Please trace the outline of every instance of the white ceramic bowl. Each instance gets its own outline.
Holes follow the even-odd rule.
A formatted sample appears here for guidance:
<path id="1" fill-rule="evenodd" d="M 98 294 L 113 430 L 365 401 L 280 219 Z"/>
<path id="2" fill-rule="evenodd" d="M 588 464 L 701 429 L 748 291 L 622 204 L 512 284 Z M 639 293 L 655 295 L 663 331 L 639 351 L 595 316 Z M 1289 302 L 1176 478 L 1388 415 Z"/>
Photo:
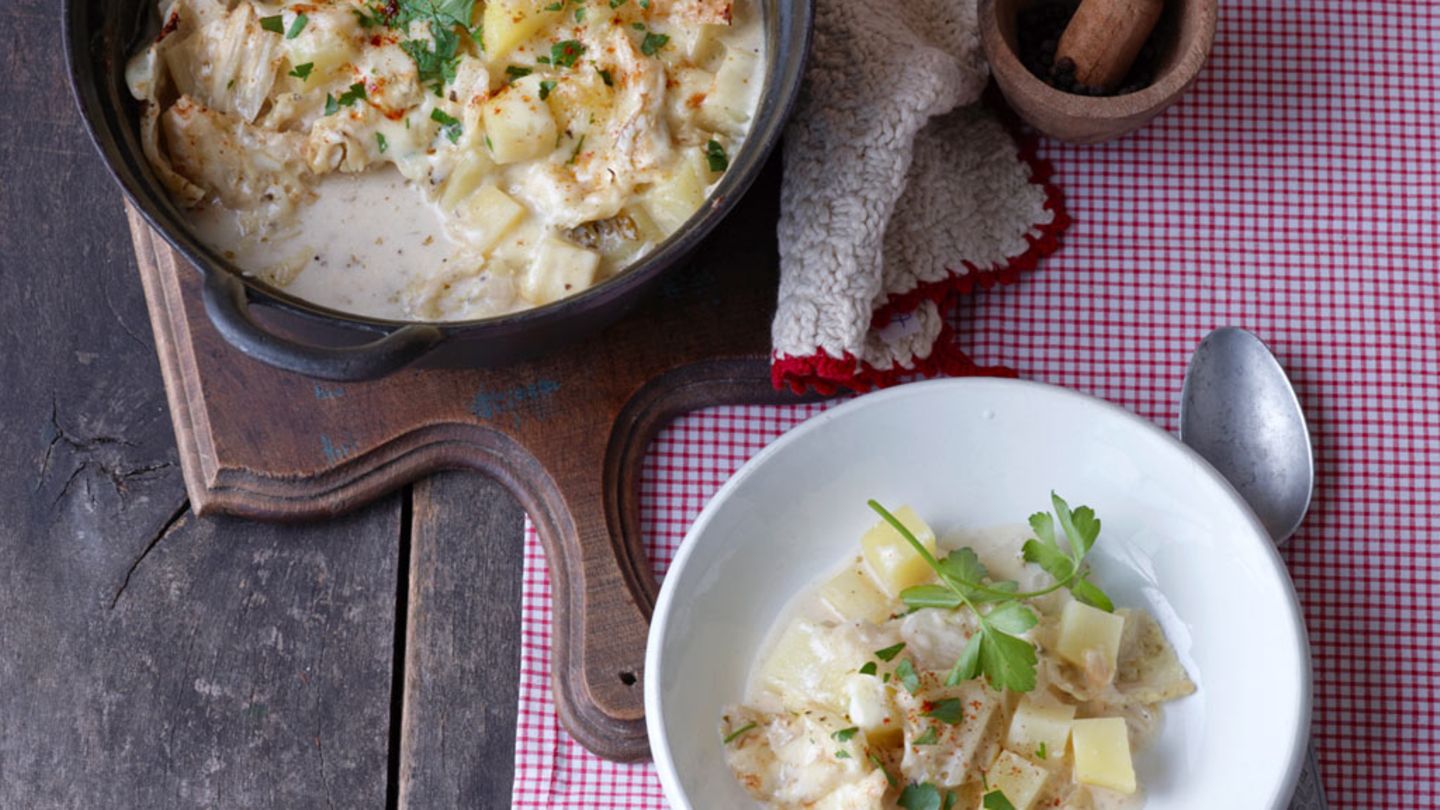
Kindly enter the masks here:
<path id="1" fill-rule="evenodd" d="M 1104 523 L 1093 557 L 1096 577 L 1119 605 L 1143 605 L 1159 620 L 1199 688 L 1196 694 L 1167 706 L 1164 729 L 1154 745 L 1137 755 L 1137 772 L 1146 792 L 1146 810 L 1286 807 L 1309 731 L 1310 659 L 1301 614 L 1283 562 L 1241 498 L 1207 463 L 1168 434 L 1118 407 L 1066 390 L 1029 382 L 971 379 L 920 383 L 868 395 L 816 417 L 763 450 L 724 485 L 693 525 L 664 581 L 648 641 L 645 697 L 651 747 L 667 797 L 675 809 L 749 808 L 756 806 L 730 778 L 717 725 L 723 706 L 742 700 L 747 673 L 772 624 L 792 597 L 855 550 L 861 532 L 876 521 L 865 500 L 913 505 L 942 535 L 952 529 L 1023 522 L 1031 512 L 1048 508 L 1052 488 L 1075 505 L 1090 504 Z"/>

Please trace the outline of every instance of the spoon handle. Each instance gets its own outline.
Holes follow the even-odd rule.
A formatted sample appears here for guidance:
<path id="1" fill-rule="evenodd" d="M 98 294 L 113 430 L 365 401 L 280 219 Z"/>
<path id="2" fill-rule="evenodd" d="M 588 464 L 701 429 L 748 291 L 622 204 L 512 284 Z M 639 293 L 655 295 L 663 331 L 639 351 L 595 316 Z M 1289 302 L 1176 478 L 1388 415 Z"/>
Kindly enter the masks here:
<path id="1" fill-rule="evenodd" d="M 1325 796 L 1323 783 L 1320 778 L 1313 739 L 1309 745 L 1308 755 L 1302 767 L 1295 791 L 1289 806 L 1290 810 L 1328 810 L 1328 803 Z"/>

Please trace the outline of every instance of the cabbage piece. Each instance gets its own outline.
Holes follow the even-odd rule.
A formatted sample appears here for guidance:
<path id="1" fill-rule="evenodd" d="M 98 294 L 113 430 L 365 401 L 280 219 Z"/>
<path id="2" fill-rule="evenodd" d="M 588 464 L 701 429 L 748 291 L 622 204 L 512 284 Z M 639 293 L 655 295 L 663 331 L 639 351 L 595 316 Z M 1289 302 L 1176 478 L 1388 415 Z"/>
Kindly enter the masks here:
<path id="1" fill-rule="evenodd" d="M 181 94 L 197 99 L 211 109 L 236 115 L 248 123 L 258 118 L 274 86 L 279 67 L 284 58 L 281 35 L 266 31 L 260 26 L 259 17 L 250 3 L 241 3 L 224 16 L 217 16 L 212 8 L 203 13 L 198 10 L 208 6 L 180 0 L 176 10 L 180 12 L 182 41 L 163 52 L 170 72 Z M 193 29 L 186 21 L 191 14 L 196 22 Z"/>
<path id="2" fill-rule="evenodd" d="M 726 760 L 734 776 L 754 798 L 775 807 L 881 810 L 887 786 L 884 774 L 874 767 L 866 754 L 869 748 L 864 731 L 834 736 L 850 726 L 845 716 L 823 710 L 767 715 L 744 708 L 733 708 L 726 713 L 730 724 L 720 732 L 727 735 L 752 723 L 756 725 L 725 745 Z"/>
<path id="3" fill-rule="evenodd" d="M 204 198 L 205 191 L 176 171 L 160 143 L 161 133 L 160 121 L 162 110 L 160 98 L 172 94 L 174 90 L 161 51 L 167 47 L 166 40 L 161 40 L 132 58 L 126 65 L 126 82 L 133 96 L 144 103 L 139 132 L 143 153 L 162 183 L 182 204 L 194 207 Z"/>
<path id="4" fill-rule="evenodd" d="M 174 169 L 193 184 L 216 196 L 226 207 L 251 214 L 246 220 L 251 228 L 288 221 L 296 206 L 312 197 L 303 157 L 304 137 L 297 134 L 274 132 L 251 125 L 237 116 L 210 108 L 187 96 L 183 96 L 160 117 L 163 133 Z"/>
<path id="5" fill-rule="evenodd" d="M 928 782 L 947 788 L 982 782 L 984 769 L 995 759 L 1002 747 L 1008 723 L 1005 701 L 1001 693 L 990 688 L 982 680 L 972 680 L 948 687 L 940 684 L 939 678 L 944 676 L 928 672 L 922 675 L 920 688 L 913 694 L 904 689 L 896 691 L 896 699 L 905 715 L 905 750 L 901 768 L 907 781 Z M 917 745 L 914 740 L 924 738 L 934 731 L 934 744 Z M 947 717 L 946 709 L 958 709 L 958 716 Z"/>
<path id="6" fill-rule="evenodd" d="M 1192 694 L 1196 689 L 1158 623 L 1144 610 L 1133 610 L 1127 617 L 1120 643 L 1115 689 L 1128 698 L 1146 703 L 1158 703 L 1172 700 Z"/>

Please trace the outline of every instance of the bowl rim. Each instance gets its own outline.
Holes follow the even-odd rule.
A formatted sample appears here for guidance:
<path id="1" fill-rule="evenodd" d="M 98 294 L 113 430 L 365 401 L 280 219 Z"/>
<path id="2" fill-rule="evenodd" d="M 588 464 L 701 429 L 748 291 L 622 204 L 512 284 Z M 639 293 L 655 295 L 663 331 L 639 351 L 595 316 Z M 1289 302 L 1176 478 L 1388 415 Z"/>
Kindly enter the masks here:
<path id="1" fill-rule="evenodd" d="M 685 534 L 665 575 L 652 616 L 645 658 L 644 707 L 651 752 L 666 798 L 674 807 L 689 810 L 692 806 L 682 788 L 680 775 L 671 754 L 660 689 L 663 655 L 661 640 L 665 637 L 677 596 L 673 583 L 688 566 L 698 546 L 697 537 L 703 533 L 730 496 L 772 458 L 811 433 L 824 430 L 831 423 L 861 409 L 882 408 L 892 401 L 950 389 L 992 388 L 1021 390 L 1037 396 L 1052 397 L 1070 407 L 1088 408 L 1121 417 L 1122 421 L 1176 449 L 1202 474 L 1218 485 L 1252 530 L 1241 542 L 1257 545 L 1281 586 L 1288 610 L 1285 621 L 1299 658 L 1300 698 L 1296 721 L 1287 736 L 1290 741 L 1287 769 L 1270 810 L 1286 810 L 1306 756 L 1313 705 L 1313 664 L 1302 608 L 1284 560 L 1257 517 L 1233 486 L 1200 455 L 1152 422 L 1110 401 L 1061 386 L 1020 379 L 970 377 L 920 381 L 860 396 L 817 414 L 774 440 L 744 463 L 711 497 Z"/>
<path id="2" fill-rule="evenodd" d="M 144 156 L 126 148 L 109 119 L 102 74 L 82 40 L 96 32 L 82 29 L 78 21 L 94 0 L 64 0 L 61 12 L 62 43 L 68 87 L 87 134 L 107 170 L 141 218 L 203 276 L 217 271 L 238 279 L 257 299 L 252 303 L 272 305 L 296 315 L 378 333 L 417 325 L 436 328 L 446 335 L 493 329 L 513 330 L 568 320 L 570 316 L 635 296 L 664 273 L 680 265 L 728 217 L 764 171 L 797 104 L 814 37 L 814 0 L 755 0 L 766 18 L 765 82 L 757 97 L 756 114 L 739 150 L 731 158 L 731 166 L 695 213 L 653 250 L 619 272 L 574 295 L 536 307 L 469 320 L 449 321 L 399 320 L 350 313 L 303 299 L 247 273 L 205 244 L 192 232 L 159 182 Z M 771 33 L 769 11 L 782 9 L 791 16 L 792 24 Z M 127 110 L 114 110 L 120 127 L 134 123 Z M 759 115 L 773 97 L 770 115 Z M 123 66 L 109 68 L 123 79 Z M 153 0 L 137 0 L 143 8 L 149 8 Z M 141 167 L 129 166 L 131 158 Z"/>

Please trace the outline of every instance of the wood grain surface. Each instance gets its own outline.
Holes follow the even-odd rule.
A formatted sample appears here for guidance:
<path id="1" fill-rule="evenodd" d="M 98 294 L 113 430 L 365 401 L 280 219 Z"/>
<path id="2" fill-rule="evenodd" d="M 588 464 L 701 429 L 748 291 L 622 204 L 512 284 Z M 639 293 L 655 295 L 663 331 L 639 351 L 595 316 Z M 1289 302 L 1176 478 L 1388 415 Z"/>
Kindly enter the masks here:
<path id="1" fill-rule="evenodd" d="M 189 506 L 120 195 L 83 132 L 64 78 L 58 3 L 48 0 L 0 2 L 0 68 L 13 84 L 0 120 L 0 423 L 6 434 L 0 445 L 0 808 L 363 808 L 396 805 L 404 772 L 408 807 L 506 807 L 512 768 L 521 513 L 512 497 L 475 475 L 449 475 L 396 493 L 348 517 L 322 525 L 287 527 L 195 516 Z M 396 655 L 418 689 L 407 763 L 401 769 L 400 690 L 395 690 Z M 438 561 L 435 567 L 402 568 L 407 541 Z M 396 596 L 412 587 L 439 596 L 404 607 Z M 427 623 L 426 605 L 445 608 Z"/>

